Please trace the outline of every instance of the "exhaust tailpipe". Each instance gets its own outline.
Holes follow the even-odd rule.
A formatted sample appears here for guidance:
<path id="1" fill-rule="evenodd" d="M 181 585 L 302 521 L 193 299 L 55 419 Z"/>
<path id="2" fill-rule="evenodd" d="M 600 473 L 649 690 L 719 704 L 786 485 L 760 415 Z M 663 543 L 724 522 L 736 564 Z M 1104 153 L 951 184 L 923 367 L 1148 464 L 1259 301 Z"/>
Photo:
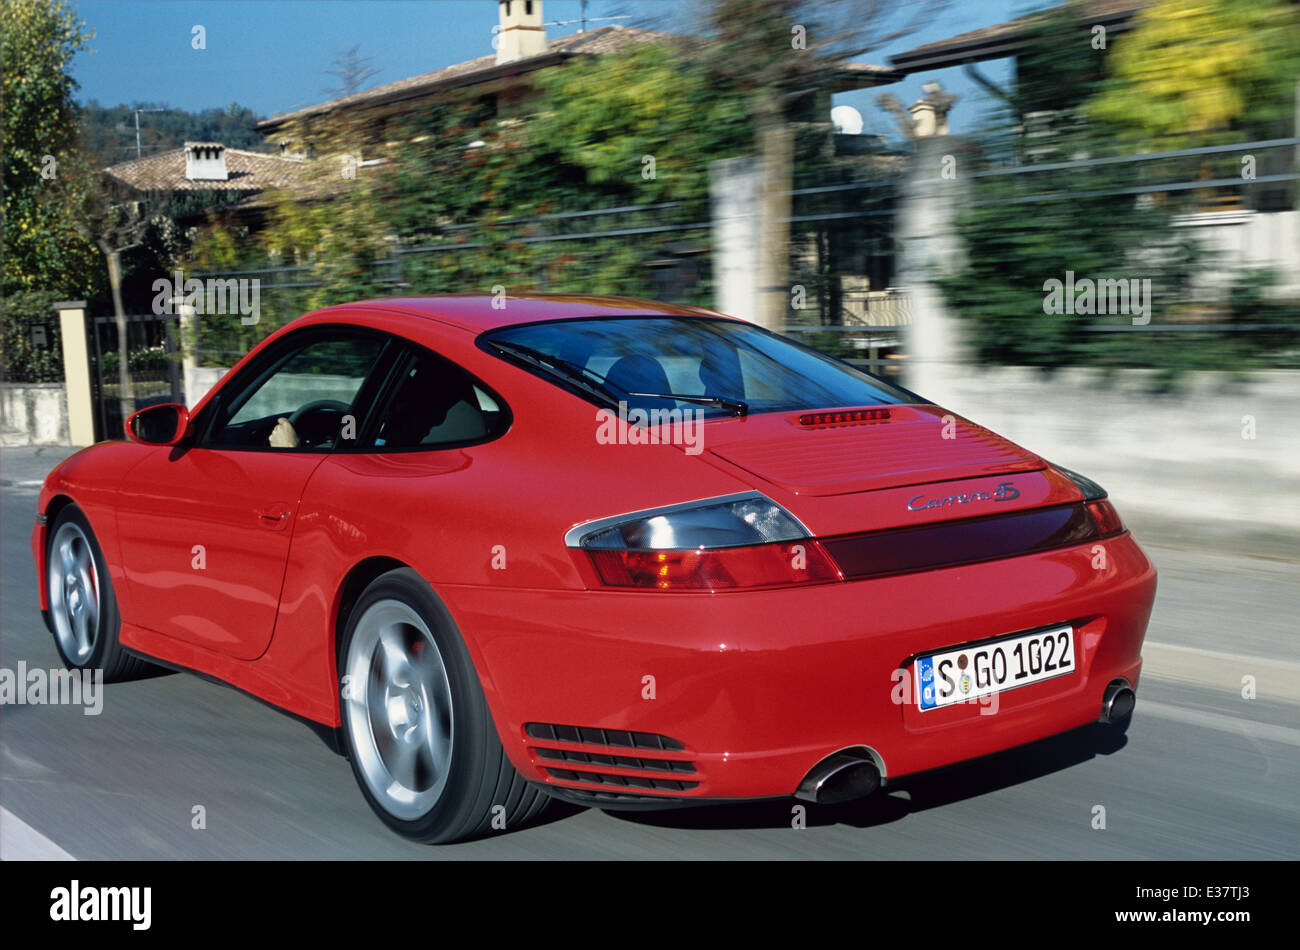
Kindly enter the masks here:
<path id="1" fill-rule="evenodd" d="M 837 804 L 868 796 L 878 788 L 881 782 L 881 773 L 874 760 L 866 752 L 843 751 L 832 754 L 816 765 L 801 782 L 794 798 L 820 804 Z"/>
<path id="2" fill-rule="evenodd" d="M 1134 691 L 1125 679 L 1117 679 L 1109 684 L 1105 690 L 1099 722 L 1108 723 L 1119 723 L 1128 719 L 1131 715 L 1135 706 L 1136 697 Z"/>

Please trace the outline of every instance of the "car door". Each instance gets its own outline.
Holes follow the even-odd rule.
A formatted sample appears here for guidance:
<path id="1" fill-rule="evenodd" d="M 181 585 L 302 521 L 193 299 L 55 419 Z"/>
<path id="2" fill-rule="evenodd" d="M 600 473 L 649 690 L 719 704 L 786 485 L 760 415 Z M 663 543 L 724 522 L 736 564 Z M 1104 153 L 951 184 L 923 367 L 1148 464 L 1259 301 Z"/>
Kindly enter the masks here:
<path id="1" fill-rule="evenodd" d="M 315 326 L 285 336 L 226 383 L 196 420 L 193 443 L 153 449 L 125 478 L 118 518 L 120 543 L 132 614 L 124 619 L 147 629 L 244 660 L 262 655 L 272 637 L 288 554 L 299 513 L 298 504 L 310 475 L 339 443 L 352 437 L 396 349 L 385 334 L 359 327 Z"/>

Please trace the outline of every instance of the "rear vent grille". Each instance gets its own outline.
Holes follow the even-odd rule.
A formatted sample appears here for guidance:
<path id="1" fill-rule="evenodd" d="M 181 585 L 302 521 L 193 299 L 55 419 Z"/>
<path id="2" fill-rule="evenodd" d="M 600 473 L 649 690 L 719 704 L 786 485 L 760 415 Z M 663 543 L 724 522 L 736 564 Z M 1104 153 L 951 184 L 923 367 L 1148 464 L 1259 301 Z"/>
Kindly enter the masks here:
<path id="1" fill-rule="evenodd" d="M 698 787 L 699 782 L 637 776 L 631 776 L 559 769 L 547 767 L 546 771 L 551 777 L 565 781 L 582 782 L 601 785 L 667 791 L 687 791 Z"/>
<path id="2" fill-rule="evenodd" d="M 524 730 L 530 738 L 554 741 L 660 751 L 684 751 L 685 747 L 680 741 L 661 735 L 640 732 L 537 723 L 527 723 Z"/>
<path id="3" fill-rule="evenodd" d="M 541 758 L 594 765 L 601 765 L 626 769 L 636 769 L 650 771 L 695 773 L 696 769 L 693 762 L 680 760 L 651 759 L 543 748 L 539 748 L 537 751 Z"/>
<path id="4" fill-rule="evenodd" d="M 541 767 L 552 780 L 576 782 L 613 788 L 662 792 L 684 792 L 697 788 L 702 780 L 695 763 L 687 760 L 619 754 L 611 751 L 574 749 L 534 746 L 532 752 L 545 763 Z M 678 740 L 657 734 L 619 730 L 538 723 L 527 723 L 524 730 L 529 738 L 550 743 L 564 743 L 653 752 L 683 752 L 686 746 Z"/>

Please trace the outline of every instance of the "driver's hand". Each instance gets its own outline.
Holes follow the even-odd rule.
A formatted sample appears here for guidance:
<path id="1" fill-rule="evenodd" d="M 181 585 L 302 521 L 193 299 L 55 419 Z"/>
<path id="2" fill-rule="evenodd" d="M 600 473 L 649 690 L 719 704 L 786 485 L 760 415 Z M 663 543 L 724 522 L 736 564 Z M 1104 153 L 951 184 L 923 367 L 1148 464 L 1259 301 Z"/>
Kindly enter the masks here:
<path id="1" fill-rule="evenodd" d="M 296 431 L 288 419 L 284 417 L 280 417 L 270 435 L 269 440 L 270 447 L 296 447 L 300 444 Z"/>

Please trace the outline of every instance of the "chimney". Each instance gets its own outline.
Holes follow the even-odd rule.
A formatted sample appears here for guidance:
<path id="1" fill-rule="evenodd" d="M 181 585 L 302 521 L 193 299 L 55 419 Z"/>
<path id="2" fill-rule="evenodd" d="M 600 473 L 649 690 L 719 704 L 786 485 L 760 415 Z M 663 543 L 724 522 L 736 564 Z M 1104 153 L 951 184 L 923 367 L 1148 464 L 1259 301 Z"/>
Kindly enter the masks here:
<path id="1" fill-rule="evenodd" d="M 221 143 L 185 142 L 186 178 L 192 181 L 225 181 L 229 178 L 224 151 L 224 147 Z"/>
<path id="2" fill-rule="evenodd" d="M 926 138 L 935 136 L 938 132 L 938 123 L 934 103 L 925 98 L 921 98 L 908 109 L 913 118 L 913 126 L 916 138 Z"/>
<path id="3" fill-rule="evenodd" d="M 527 57 L 538 55 L 546 51 L 547 43 L 541 8 L 541 0 L 498 0 L 499 24 L 496 39 L 496 61 L 498 65 Z"/>

